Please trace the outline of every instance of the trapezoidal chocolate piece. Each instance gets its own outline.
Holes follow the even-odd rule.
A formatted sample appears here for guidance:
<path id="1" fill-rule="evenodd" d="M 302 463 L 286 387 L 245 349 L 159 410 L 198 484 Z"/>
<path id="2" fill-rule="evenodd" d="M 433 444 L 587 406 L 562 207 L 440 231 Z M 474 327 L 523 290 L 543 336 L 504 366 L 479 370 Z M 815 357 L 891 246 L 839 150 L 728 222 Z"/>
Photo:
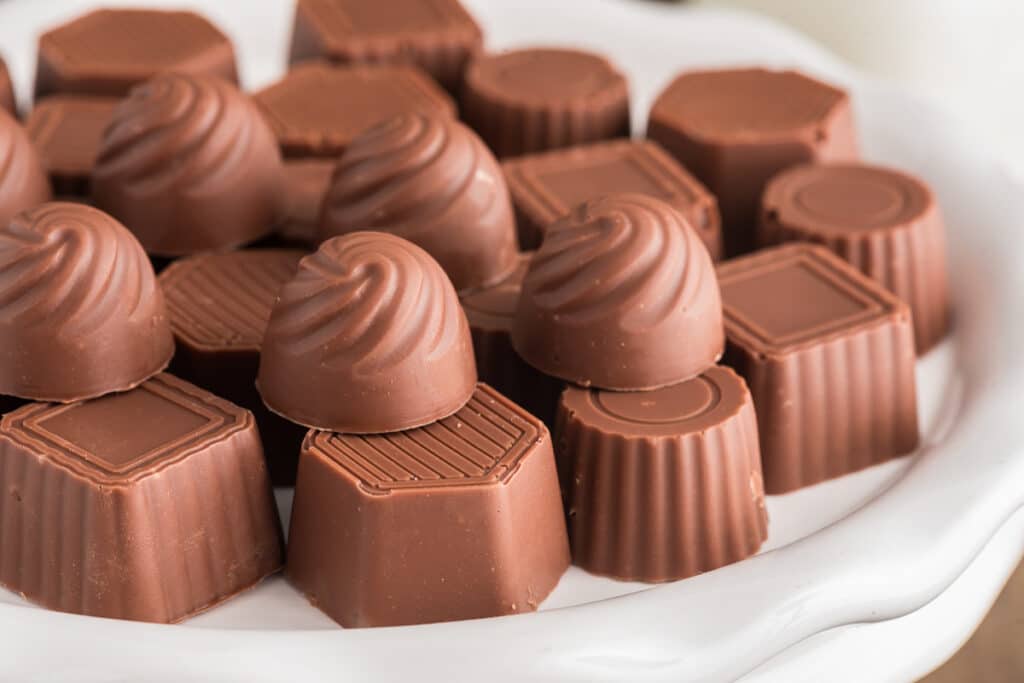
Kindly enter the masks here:
<path id="1" fill-rule="evenodd" d="M 104 130 L 111 121 L 112 115 L 120 99 L 109 97 L 53 95 L 37 101 L 25 124 L 29 136 L 39 153 L 57 196 L 88 197 L 90 192 L 90 177 L 100 150 Z"/>

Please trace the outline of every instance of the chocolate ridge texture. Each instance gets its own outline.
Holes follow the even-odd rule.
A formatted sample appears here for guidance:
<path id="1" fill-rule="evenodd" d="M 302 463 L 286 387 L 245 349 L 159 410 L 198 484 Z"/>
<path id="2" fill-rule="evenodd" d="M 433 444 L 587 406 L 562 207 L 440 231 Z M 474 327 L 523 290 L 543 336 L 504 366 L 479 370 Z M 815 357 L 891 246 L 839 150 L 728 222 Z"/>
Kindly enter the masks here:
<path id="1" fill-rule="evenodd" d="M 51 188 L 38 153 L 32 144 L 24 128 L 7 112 L 0 109 L 0 228 L 7 224 L 15 214 L 30 209 L 51 199 Z"/>

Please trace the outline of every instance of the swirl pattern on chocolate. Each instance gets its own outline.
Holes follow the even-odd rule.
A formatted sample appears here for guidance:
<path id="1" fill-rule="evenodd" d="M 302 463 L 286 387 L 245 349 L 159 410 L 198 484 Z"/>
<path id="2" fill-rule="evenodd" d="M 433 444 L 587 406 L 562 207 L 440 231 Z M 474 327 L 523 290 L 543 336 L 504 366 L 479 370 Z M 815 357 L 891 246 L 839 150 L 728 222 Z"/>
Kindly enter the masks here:
<path id="1" fill-rule="evenodd" d="M 4 225 L 18 212 L 29 209 L 50 199 L 51 195 L 50 185 L 38 154 L 25 131 L 18 122 L 0 107 L 0 226 Z"/>
<path id="2" fill-rule="evenodd" d="M 459 291 L 492 284 L 508 274 L 516 265 L 515 221 L 509 193 L 499 164 L 472 130 L 450 117 L 410 111 L 376 125 L 352 142 L 339 162 L 326 197 L 321 220 L 321 238 L 372 228 L 397 235 L 416 243 L 438 260 Z"/>

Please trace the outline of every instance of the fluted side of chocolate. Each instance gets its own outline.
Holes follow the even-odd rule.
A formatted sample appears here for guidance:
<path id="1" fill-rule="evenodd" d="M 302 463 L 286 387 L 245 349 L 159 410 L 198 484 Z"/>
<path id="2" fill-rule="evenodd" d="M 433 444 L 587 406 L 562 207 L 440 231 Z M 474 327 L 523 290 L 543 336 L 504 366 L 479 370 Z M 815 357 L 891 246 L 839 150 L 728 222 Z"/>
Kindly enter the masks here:
<path id="1" fill-rule="evenodd" d="M 173 353 L 173 344 L 163 299 L 149 261 L 136 239 L 121 224 L 102 212 L 84 205 L 54 202 L 20 214 L 0 229 L 0 393 L 38 400 L 73 401 L 131 388 L 165 368 Z"/>
<path id="2" fill-rule="evenodd" d="M 451 117 L 421 112 L 408 112 L 378 124 L 353 140 L 339 161 L 324 201 L 320 226 L 320 239 L 360 230 L 377 230 L 404 237 L 423 248 L 440 263 L 458 291 L 490 285 L 508 275 L 516 263 L 515 220 L 504 175 L 491 153 L 471 130 Z"/>
<path id="3" fill-rule="evenodd" d="M 296 276 L 284 286 L 273 309 L 263 341 L 257 385 L 267 407 L 294 422 L 319 429 L 351 433 L 374 433 L 396 431 L 420 426 L 454 413 L 471 397 L 476 384 L 476 371 L 468 325 L 453 287 L 438 264 L 427 253 L 407 240 L 386 233 L 358 232 L 325 241 L 317 252 L 301 261 Z"/>
<path id="4" fill-rule="evenodd" d="M 790 241 L 809 241 L 824 245 L 908 303 L 912 312 L 916 347 L 919 355 L 934 347 L 948 332 L 951 321 L 944 223 L 937 203 L 928 187 L 919 179 L 895 170 L 862 164 L 821 164 L 795 167 L 775 177 L 767 187 L 762 201 L 759 238 L 762 244 L 772 245 Z"/>
<path id="5" fill-rule="evenodd" d="M 97 206 L 117 217 L 134 232 L 149 254 L 164 256 L 179 256 L 206 250 L 239 246 L 269 233 L 278 220 L 283 204 L 282 162 L 275 137 L 253 103 L 231 84 L 217 78 L 163 74 L 134 89 L 115 111 L 104 136 L 92 179 L 93 198 Z"/>
<path id="6" fill-rule="evenodd" d="M 661 200 L 638 194 L 617 194 L 584 203 L 554 226 L 536 254 L 525 277 L 512 337 L 514 348 L 529 363 L 544 373 L 582 385 L 615 390 L 651 389 L 690 379 L 714 364 L 721 355 L 724 344 L 719 291 L 710 257 L 697 235 L 677 210 Z"/>
<path id="7" fill-rule="evenodd" d="M 38 153 L 32 144 L 26 132 L 15 119 L 4 111 L 0 110 L 0 227 L 6 225 L 14 215 L 21 211 L 31 209 L 51 198 L 51 188 Z"/>

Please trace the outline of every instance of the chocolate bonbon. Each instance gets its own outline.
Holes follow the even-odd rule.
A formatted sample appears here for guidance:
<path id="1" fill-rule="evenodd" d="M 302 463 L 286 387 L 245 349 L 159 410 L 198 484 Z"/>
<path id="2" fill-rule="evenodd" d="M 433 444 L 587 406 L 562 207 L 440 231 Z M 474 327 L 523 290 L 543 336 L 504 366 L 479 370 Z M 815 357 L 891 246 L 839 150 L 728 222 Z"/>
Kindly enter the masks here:
<path id="1" fill-rule="evenodd" d="M 566 498 L 574 563 L 591 572 L 620 579 L 653 582 L 681 579 L 734 562 L 754 554 L 768 534 L 756 420 L 751 396 L 743 380 L 730 369 L 717 366 L 686 382 L 648 392 L 611 392 L 569 387 L 561 397 L 556 435 L 557 456 Z"/>
<path id="2" fill-rule="evenodd" d="M 414 63 L 432 76 L 449 91 L 455 91 L 461 82 L 466 62 L 482 48 L 483 36 L 479 27 L 457 0 L 316 0 L 297 0 L 290 50 L 290 61 L 295 62 L 312 58 L 325 58 L 342 63 Z"/>
<path id="3" fill-rule="evenodd" d="M 229 39 L 202 16 L 191 12 L 138 9 L 98 9 L 40 35 L 35 87 L 36 98 L 55 93 L 70 93 L 115 96 L 125 95 L 134 86 L 164 71 L 219 77 L 233 82 L 237 81 L 234 51 Z"/>
<path id="4" fill-rule="evenodd" d="M 283 204 L 282 161 L 272 132 L 249 99 L 229 83 L 218 78 L 163 74 L 139 86 L 116 109 L 104 136 L 92 177 L 92 196 L 97 206 L 114 215 L 133 231 L 150 255 L 175 256 L 242 245 L 268 234 L 279 219 Z"/>
<path id="5" fill-rule="evenodd" d="M 357 232 L 325 241 L 315 253 L 303 259 L 294 278 L 284 285 L 270 317 L 262 348 L 257 386 L 267 407 L 294 422 L 319 429 L 351 433 L 374 433 L 396 431 L 420 426 L 452 414 L 471 397 L 477 379 L 469 328 L 453 287 L 438 264 L 425 251 L 410 242 L 386 233 Z"/>
<path id="6" fill-rule="evenodd" d="M 319 226 L 324 198 L 330 185 L 336 161 L 332 159 L 309 158 L 305 159 L 286 160 L 284 164 L 284 207 L 282 219 L 276 231 L 278 235 L 288 241 L 303 244 L 314 245 L 318 243 Z"/>
<path id="7" fill-rule="evenodd" d="M 254 388 L 264 331 L 279 289 L 293 276 L 304 253 L 300 250 L 266 249 L 229 252 L 210 252 L 175 261 L 160 274 L 158 280 L 165 297 L 171 327 L 177 348 L 170 368 L 177 375 L 251 411 L 256 419 L 271 479 L 277 485 L 293 485 L 300 446 L 306 430 L 268 411 Z"/>
<path id="8" fill-rule="evenodd" d="M 762 244 L 770 245 L 796 240 L 823 244 L 907 302 L 912 310 L 916 346 L 919 354 L 929 350 L 944 337 L 950 325 L 950 307 L 946 267 L 946 247 L 943 221 L 938 205 L 928 187 L 920 180 L 900 171 L 866 164 L 817 164 L 794 167 L 776 176 L 767 186 L 762 201 L 759 238 Z"/>
<path id="9" fill-rule="evenodd" d="M 51 199 L 51 188 L 38 153 L 32 144 L 26 132 L 15 118 L 0 109 L 0 230 L 4 227 L 14 215 L 21 211 L 27 210 Z"/>
<path id="10" fill-rule="evenodd" d="M 247 589 L 280 568 L 283 554 L 280 527 L 252 416 L 248 412 L 169 375 L 163 373 L 131 391 L 68 405 L 33 403 L 3 417 L 0 426 L 0 538 L 4 551 L 0 569 L 0 584 L 45 607 L 85 615 L 156 622 L 177 622 Z"/>
<path id="11" fill-rule="evenodd" d="M 40 155 L 55 192 L 59 196 L 87 197 L 89 193 L 90 178 L 101 144 L 104 131 L 120 99 L 107 97 L 54 95 L 37 101 L 25 124 L 29 136 Z"/>
<path id="12" fill-rule="evenodd" d="M 469 128 L 449 116 L 408 112 L 377 124 L 353 140 L 338 163 L 324 201 L 320 231 L 320 239 L 359 230 L 377 230 L 401 236 L 422 247 L 440 263 L 458 291 L 489 285 L 508 275 L 516 264 L 516 238 L 514 214 L 502 171 L 489 150 Z"/>
<path id="13" fill-rule="evenodd" d="M 719 293 L 710 256 L 694 230 L 674 207 L 658 199 L 640 194 L 613 194 L 580 205 L 550 229 L 526 273 L 512 336 L 514 348 L 528 363 L 545 373 L 582 385 L 615 390 L 637 390 L 657 388 L 692 378 L 719 360 L 724 344 Z"/>
<path id="14" fill-rule="evenodd" d="M 537 419 L 482 383 L 469 402 L 450 418 L 413 430 L 385 435 L 357 436 L 311 431 L 304 442 L 289 533 L 288 578 L 319 608 L 346 627 L 380 626 L 437 622 L 533 611 L 552 590 L 569 564 L 568 545 L 549 433 Z"/>
<path id="15" fill-rule="evenodd" d="M 630 130 L 627 80 L 611 63 L 599 55 L 583 51 L 558 48 L 533 48 L 480 56 L 468 65 L 461 99 L 462 115 L 499 157 L 512 156 L 629 135 Z"/>
<path id="16" fill-rule="evenodd" d="M 726 253 L 733 256 L 753 250 L 760 196 L 768 179 L 788 166 L 808 162 L 856 160 L 858 153 L 849 97 L 841 90 L 794 71 L 772 71 L 758 68 L 686 72 L 671 82 L 659 96 L 650 110 L 647 135 L 664 147 L 703 182 L 719 200 Z"/>
<path id="17" fill-rule="evenodd" d="M 682 212 L 699 235 L 715 261 L 721 256 L 721 224 L 716 201 L 713 195 L 658 145 L 648 140 L 615 140 L 514 158 L 502 164 L 516 211 L 521 246 L 536 249 L 550 225 L 582 202 L 615 192 L 631 192 L 651 195 L 670 203 Z"/>
<path id="18" fill-rule="evenodd" d="M 132 234 L 107 214 L 80 204 L 53 202 L 19 214 L 0 228 L 0 393 L 35 400 L 68 402 L 132 388 L 166 367 L 174 351 L 164 303 L 148 258 Z"/>
<path id="19" fill-rule="evenodd" d="M 294 67 L 280 81 L 256 93 L 254 98 L 276 134 L 283 153 L 286 157 L 338 157 L 355 137 L 376 123 L 407 111 L 435 112 L 455 116 L 454 101 L 426 75 L 414 67 L 398 65 L 376 65 L 334 66 L 325 63 L 313 62 Z"/>
<path id="20" fill-rule="evenodd" d="M 5 110 L 12 115 L 16 115 L 17 111 L 16 102 L 13 87 L 6 64 L 2 58 L 0 58 L 0 108 Z"/>
<path id="21" fill-rule="evenodd" d="M 757 410 L 766 491 L 770 494 L 783 493 L 864 468 L 913 451 L 918 444 L 913 333 L 908 305 L 824 247 L 796 243 L 725 262 L 718 269 L 727 338 L 727 360 L 747 381 Z"/>

